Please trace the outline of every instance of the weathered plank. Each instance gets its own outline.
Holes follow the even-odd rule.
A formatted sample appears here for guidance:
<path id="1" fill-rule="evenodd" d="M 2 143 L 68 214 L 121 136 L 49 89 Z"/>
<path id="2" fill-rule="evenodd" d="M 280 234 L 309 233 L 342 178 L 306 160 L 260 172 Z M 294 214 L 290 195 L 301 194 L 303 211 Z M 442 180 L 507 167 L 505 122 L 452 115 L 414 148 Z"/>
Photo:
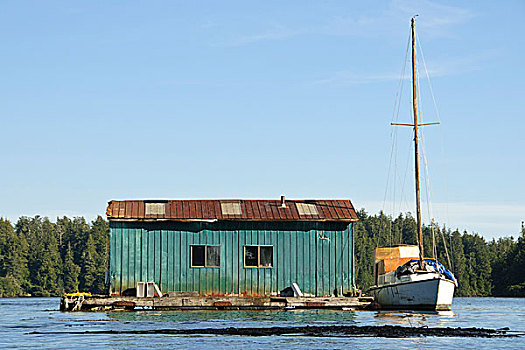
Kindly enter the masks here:
<path id="1" fill-rule="evenodd" d="M 127 297 L 119 296 L 115 297 L 101 296 L 87 296 L 63 295 L 61 302 L 61 310 L 68 311 L 72 311 L 73 306 L 79 304 L 75 302 L 81 299 L 81 305 L 76 310 L 91 311 L 112 309 L 116 310 L 121 309 L 127 310 L 142 309 L 158 310 L 167 309 L 365 309 L 371 307 L 373 298 L 341 297 L 250 297 L 228 296 L 205 297 L 190 295 L 183 295 L 148 298 Z"/>

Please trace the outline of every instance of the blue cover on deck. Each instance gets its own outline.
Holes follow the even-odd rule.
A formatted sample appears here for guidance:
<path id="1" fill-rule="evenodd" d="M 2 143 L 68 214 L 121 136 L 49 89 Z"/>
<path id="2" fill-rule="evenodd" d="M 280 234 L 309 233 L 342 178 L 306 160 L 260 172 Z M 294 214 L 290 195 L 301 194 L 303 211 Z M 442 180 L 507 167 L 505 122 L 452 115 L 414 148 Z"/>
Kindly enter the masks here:
<path id="1" fill-rule="evenodd" d="M 454 275 L 447 269 L 441 263 L 434 259 L 427 258 L 423 260 L 425 260 L 426 264 L 435 270 L 443 275 L 447 278 L 455 283 L 456 287 L 458 286 L 458 283 Z M 417 262 L 420 260 L 412 259 L 406 264 L 409 264 L 413 262 Z"/>

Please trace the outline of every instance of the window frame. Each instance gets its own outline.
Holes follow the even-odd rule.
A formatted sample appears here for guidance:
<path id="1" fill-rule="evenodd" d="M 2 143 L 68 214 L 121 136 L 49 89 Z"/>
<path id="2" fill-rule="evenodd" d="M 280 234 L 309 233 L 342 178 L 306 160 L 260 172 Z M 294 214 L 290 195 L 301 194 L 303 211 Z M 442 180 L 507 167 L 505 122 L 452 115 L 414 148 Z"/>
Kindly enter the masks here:
<path id="1" fill-rule="evenodd" d="M 244 268 L 273 268 L 274 262 L 274 245 L 263 245 L 249 244 L 243 246 L 243 264 Z M 257 266 L 247 266 L 246 263 L 246 248 L 248 247 L 257 247 Z M 272 259 L 271 266 L 265 266 L 261 265 L 261 247 L 271 247 L 272 249 Z"/>
<path id="2" fill-rule="evenodd" d="M 221 260 L 220 255 L 221 257 L 221 245 L 217 245 L 211 244 L 212 245 L 200 244 L 190 244 L 190 268 L 220 268 Z M 218 247 L 219 249 L 219 265 L 217 266 L 208 266 L 208 247 Z M 204 247 L 204 266 L 200 265 L 193 266 L 193 247 L 198 247 Z"/>

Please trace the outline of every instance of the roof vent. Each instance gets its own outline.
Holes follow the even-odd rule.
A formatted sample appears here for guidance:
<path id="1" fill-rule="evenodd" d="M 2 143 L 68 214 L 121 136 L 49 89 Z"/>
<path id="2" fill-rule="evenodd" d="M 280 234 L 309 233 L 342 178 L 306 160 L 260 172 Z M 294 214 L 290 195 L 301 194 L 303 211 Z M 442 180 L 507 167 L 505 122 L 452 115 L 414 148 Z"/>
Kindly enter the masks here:
<path id="1" fill-rule="evenodd" d="M 280 208 L 286 208 L 285 197 L 284 195 L 281 195 L 280 200 Z"/>

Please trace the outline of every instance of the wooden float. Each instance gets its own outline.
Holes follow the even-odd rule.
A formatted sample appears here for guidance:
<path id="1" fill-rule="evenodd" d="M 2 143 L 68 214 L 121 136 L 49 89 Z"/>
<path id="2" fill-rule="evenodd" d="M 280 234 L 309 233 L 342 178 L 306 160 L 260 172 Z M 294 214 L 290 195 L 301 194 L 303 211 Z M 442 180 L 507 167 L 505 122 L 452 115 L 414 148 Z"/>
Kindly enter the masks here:
<path id="1" fill-rule="evenodd" d="M 65 311 L 107 311 L 111 310 L 120 311 L 155 310 L 276 310 L 299 309 L 324 309 L 347 310 L 361 310 L 371 308 L 373 304 L 373 298 L 369 297 L 256 297 L 234 296 L 218 296 L 210 297 L 186 295 L 155 297 L 108 296 L 98 295 L 79 295 L 65 294 L 61 299 L 60 310 Z"/>

